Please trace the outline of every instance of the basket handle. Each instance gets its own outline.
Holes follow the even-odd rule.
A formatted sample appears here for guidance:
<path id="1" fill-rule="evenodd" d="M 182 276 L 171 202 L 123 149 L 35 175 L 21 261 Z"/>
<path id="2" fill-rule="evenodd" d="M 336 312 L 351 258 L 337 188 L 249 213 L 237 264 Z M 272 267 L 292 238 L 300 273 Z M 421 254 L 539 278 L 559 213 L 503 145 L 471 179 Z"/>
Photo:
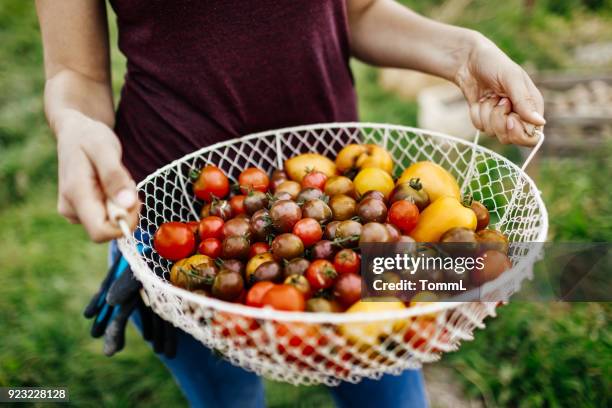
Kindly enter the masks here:
<path id="1" fill-rule="evenodd" d="M 123 208 L 114 203 L 112 200 L 108 199 L 106 202 L 106 208 L 109 219 L 111 223 L 119 227 L 124 237 L 128 238 L 132 236 L 129 226 L 126 220 L 127 218 L 127 211 Z"/>
<path id="2" fill-rule="evenodd" d="M 531 137 L 537 137 L 538 139 L 537 143 L 533 147 L 529 154 L 521 166 L 521 170 L 525 171 L 537 153 L 540 149 L 545 140 L 545 136 L 543 130 L 543 126 L 536 126 L 523 122 L 523 126 L 527 133 Z M 480 131 L 477 130 L 474 137 L 473 142 L 475 146 L 479 144 Z"/>

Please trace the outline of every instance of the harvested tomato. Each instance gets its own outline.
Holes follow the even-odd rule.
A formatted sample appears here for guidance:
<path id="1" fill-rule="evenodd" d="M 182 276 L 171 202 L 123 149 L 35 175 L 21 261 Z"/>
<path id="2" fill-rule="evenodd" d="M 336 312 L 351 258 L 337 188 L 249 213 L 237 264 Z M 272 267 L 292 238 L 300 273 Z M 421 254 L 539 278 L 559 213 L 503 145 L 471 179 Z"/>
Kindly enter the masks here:
<path id="1" fill-rule="evenodd" d="M 479 286 L 487 282 L 495 279 L 504 272 L 512 267 L 512 264 L 509 258 L 503 253 L 497 250 L 489 249 L 482 254 L 482 269 L 476 268 L 471 271 L 470 279 L 472 284 Z"/>
<path id="2" fill-rule="evenodd" d="M 324 259 L 317 259 L 311 263 L 306 271 L 305 275 L 313 290 L 317 291 L 317 290 L 329 288 L 333 285 L 338 275 L 332 263 Z"/>
<path id="3" fill-rule="evenodd" d="M 277 310 L 292 311 L 305 311 L 305 302 L 304 295 L 297 289 L 291 285 L 283 284 L 279 284 L 269 289 L 264 295 L 262 299 L 262 304 L 265 306 L 269 306 Z"/>
<path id="4" fill-rule="evenodd" d="M 206 238 L 199 244 L 198 248 L 198 252 L 201 254 L 206 255 L 212 258 L 217 258 L 221 256 L 222 250 L 222 244 L 220 240 L 216 238 Z"/>
<path id="5" fill-rule="evenodd" d="M 283 283 L 293 286 L 299 290 L 306 297 L 304 298 L 309 298 L 311 294 L 311 289 L 310 284 L 306 278 L 302 275 L 294 274 L 286 277 Z"/>
<path id="6" fill-rule="evenodd" d="M 230 205 L 227 200 L 219 200 L 215 199 L 211 202 L 210 209 L 210 215 L 219 217 L 225 221 L 229 220 L 232 216 L 232 210 Z"/>
<path id="7" fill-rule="evenodd" d="M 219 273 L 215 276 L 212 291 L 213 296 L 219 299 L 230 301 L 236 301 L 240 296 L 244 288 L 244 282 L 243 277 L 238 273 L 233 271 L 225 270 Z"/>
<path id="8" fill-rule="evenodd" d="M 209 216 L 202 219 L 199 224 L 199 235 L 201 240 L 204 240 L 208 238 L 215 238 L 221 240 L 223 237 L 223 230 L 224 222 L 222 218 L 215 216 Z"/>
<path id="9" fill-rule="evenodd" d="M 199 221 L 188 221 L 190 222 L 185 222 L 192 231 L 195 237 L 198 238 L 199 234 L 198 235 Z"/>
<path id="10" fill-rule="evenodd" d="M 264 242 L 257 242 L 253 244 L 252 244 L 250 249 L 249 252 L 249 258 L 253 258 L 254 256 L 269 252 L 270 248 L 268 244 Z"/>
<path id="11" fill-rule="evenodd" d="M 267 174 L 263 170 L 256 168 L 252 167 L 244 170 L 240 175 L 238 181 L 241 190 L 243 194 L 248 194 L 248 192 L 254 190 L 262 192 L 267 192 L 269 185 L 269 179 Z"/>
<path id="12" fill-rule="evenodd" d="M 199 198 L 206 201 L 212 201 L 213 198 L 221 199 L 227 196 L 230 190 L 229 181 L 227 177 L 222 170 L 215 166 L 207 166 L 203 168 L 193 186 L 194 193 Z"/>
<path id="13" fill-rule="evenodd" d="M 243 218 L 233 218 L 224 223 L 223 230 L 223 237 L 238 236 L 247 236 L 250 232 L 251 229 L 249 221 Z"/>
<path id="14" fill-rule="evenodd" d="M 322 191 L 328 178 L 326 174 L 316 170 L 314 170 L 307 173 L 302 180 L 301 183 L 302 188 L 316 188 Z"/>
<path id="15" fill-rule="evenodd" d="M 241 214 L 245 214 L 246 212 L 244 201 L 246 197 L 245 195 L 236 195 L 232 197 L 231 197 L 229 201 L 230 206 L 232 211 L 232 216 L 235 217 Z"/>
<path id="16" fill-rule="evenodd" d="M 246 298 L 246 305 L 254 307 L 262 307 L 263 305 L 262 301 L 264 296 L 271 288 L 276 285 L 272 282 L 266 281 L 262 281 L 254 284 L 251 288 L 247 293 Z"/>
<path id="17" fill-rule="evenodd" d="M 359 274 L 360 270 L 360 257 L 356 252 L 351 249 L 343 249 L 335 255 L 333 264 L 336 271 L 340 274 L 348 273 Z"/>
<path id="18" fill-rule="evenodd" d="M 334 294 L 337 300 L 345 307 L 349 307 L 361 299 L 362 281 L 361 276 L 353 273 L 346 273 L 339 276 L 334 286 Z"/>
<path id="19" fill-rule="evenodd" d="M 405 234 L 408 234 L 417 225 L 419 217 L 419 211 L 417 205 L 407 200 L 399 200 L 392 205 L 389 211 L 389 222 L 396 226 Z"/>
<path id="20" fill-rule="evenodd" d="M 192 230 L 187 224 L 179 222 L 168 222 L 161 225 L 157 230 L 154 236 L 154 249 L 163 257 L 172 261 L 176 261 L 187 257 L 194 252 L 196 243 Z"/>
<path id="21" fill-rule="evenodd" d="M 297 235 L 302 241 L 305 247 L 309 247 L 320 241 L 323 235 L 323 231 L 321 225 L 315 219 L 311 218 L 303 218 L 296 223 L 293 228 L 293 234 Z"/>

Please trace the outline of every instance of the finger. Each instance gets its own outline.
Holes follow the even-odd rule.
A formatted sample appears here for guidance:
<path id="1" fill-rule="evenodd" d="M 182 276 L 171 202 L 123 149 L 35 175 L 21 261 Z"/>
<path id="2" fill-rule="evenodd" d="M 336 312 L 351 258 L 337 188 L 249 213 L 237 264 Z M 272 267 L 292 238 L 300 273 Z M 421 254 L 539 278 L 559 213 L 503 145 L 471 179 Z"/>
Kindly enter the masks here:
<path id="1" fill-rule="evenodd" d="M 469 112 L 471 120 L 475 128 L 481 131 L 485 131 L 484 130 L 480 116 L 480 108 L 479 103 L 474 103 L 469 105 Z"/>
<path id="2" fill-rule="evenodd" d="M 493 96 L 495 97 L 488 98 L 484 100 L 480 103 L 480 108 L 479 112 L 480 118 L 482 122 L 484 132 L 488 134 L 493 135 L 494 133 L 490 119 L 493 109 L 499 101 L 499 97 Z"/>
<path id="3" fill-rule="evenodd" d="M 101 142 L 97 143 L 93 143 L 85 148 L 88 157 L 92 163 L 99 178 L 102 189 L 105 195 L 116 204 L 127 210 L 134 207 L 137 203 L 138 199 L 136 193 L 135 184 L 129 173 L 120 160 L 121 155 L 114 146 L 107 142 Z"/>
<path id="4" fill-rule="evenodd" d="M 90 177 L 71 190 L 69 199 L 76 210 L 79 220 L 86 230 L 91 240 L 98 243 L 108 241 L 122 236 L 120 229 L 109 222 L 107 215 L 102 193 L 97 185 L 95 180 Z"/>
<path id="5" fill-rule="evenodd" d="M 75 211 L 71 204 L 60 194 L 58 201 L 57 210 L 59 214 L 67 220 L 72 224 L 78 224 L 79 222 Z"/>
<path id="6" fill-rule="evenodd" d="M 507 120 L 506 126 L 508 130 L 508 137 L 510 142 L 514 144 L 525 146 L 534 146 L 537 142 L 537 137 L 531 136 L 530 132 L 526 132 L 523 124 L 519 115 L 513 112 L 508 115 Z"/>
<path id="7" fill-rule="evenodd" d="M 543 116 L 543 109 L 544 105 L 542 95 L 525 72 L 517 65 L 517 69 L 503 78 L 503 86 L 511 100 L 513 109 L 520 117 L 524 121 L 540 126 L 544 125 L 546 122 Z"/>
<path id="8" fill-rule="evenodd" d="M 507 126 L 507 116 L 511 111 L 511 105 L 509 99 L 505 98 L 501 98 L 497 104 L 493 109 L 490 116 L 490 121 L 492 128 L 493 132 L 500 142 L 505 144 L 509 142 Z"/>

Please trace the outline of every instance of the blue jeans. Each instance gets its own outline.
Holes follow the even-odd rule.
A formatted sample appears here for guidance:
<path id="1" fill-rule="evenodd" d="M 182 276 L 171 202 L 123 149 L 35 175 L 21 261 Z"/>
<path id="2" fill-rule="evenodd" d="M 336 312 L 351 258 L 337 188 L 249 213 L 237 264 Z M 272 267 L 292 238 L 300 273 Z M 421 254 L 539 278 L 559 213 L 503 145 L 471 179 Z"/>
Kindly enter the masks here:
<path id="1" fill-rule="evenodd" d="M 162 355 L 158 356 L 171 373 L 191 406 L 195 407 L 218 408 L 249 407 L 258 408 L 265 407 L 264 387 L 261 377 L 233 365 L 219 357 L 190 335 L 177 328 L 177 355 L 171 360 Z M 337 406 L 356 408 L 361 407 L 394 408 L 402 407 L 419 408 L 428 406 L 421 370 L 406 370 L 400 376 L 386 375 L 379 380 L 366 379 L 356 384 L 343 382 L 338 386 L 329 388 Z M 130 318 L 140 332 L 141 327 L 140 316 L 136 311 Z M 113 254 L 117 251 L 116 245 L 111 245 Z"/>

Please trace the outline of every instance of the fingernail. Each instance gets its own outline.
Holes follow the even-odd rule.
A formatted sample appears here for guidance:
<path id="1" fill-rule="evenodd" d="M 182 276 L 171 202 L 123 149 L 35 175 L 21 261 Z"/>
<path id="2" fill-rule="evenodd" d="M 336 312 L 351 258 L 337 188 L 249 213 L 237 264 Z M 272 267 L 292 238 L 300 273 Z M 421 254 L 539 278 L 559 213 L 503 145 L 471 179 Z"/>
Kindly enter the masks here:
<path id="1" fill-rule="evenodd" d="M 508 130 L 512 130 L 514 127 L 514 120 L 512 118 L 508 118 L 507 121 L 507 128 Z"/>
<path id="2" fill-rule="evenodd" d="M 486 96 L 484 96 L 479 99 L 479 103 L 481 103 L 487 100 L 488 98 L 488 96 L 484 95 Z"/>
<path id="3" fill-rule="evenodd" d="M 508 103 L 508 99 L 506 98 L 501 98 L 497 104 L 497 106 L 503 106 L 507 104 Z"/>
<path id="4" fill-rule="evenodd" d="M 546 121 L 543 116 L 539 113 L 535 111 L 532 112 L 532 117 L 538 121 L 544 123 L 546 123 Z"/>
<path id="5" fill-rule="evenodd" d="M 131 190 L 127 189 L 123 189 L 116 195 L 114 200 L 116 204 L 124 208 L 128 208 L 135 204 L 135 200 L 136 202 L 136 197 L 135 193 Z"/>

